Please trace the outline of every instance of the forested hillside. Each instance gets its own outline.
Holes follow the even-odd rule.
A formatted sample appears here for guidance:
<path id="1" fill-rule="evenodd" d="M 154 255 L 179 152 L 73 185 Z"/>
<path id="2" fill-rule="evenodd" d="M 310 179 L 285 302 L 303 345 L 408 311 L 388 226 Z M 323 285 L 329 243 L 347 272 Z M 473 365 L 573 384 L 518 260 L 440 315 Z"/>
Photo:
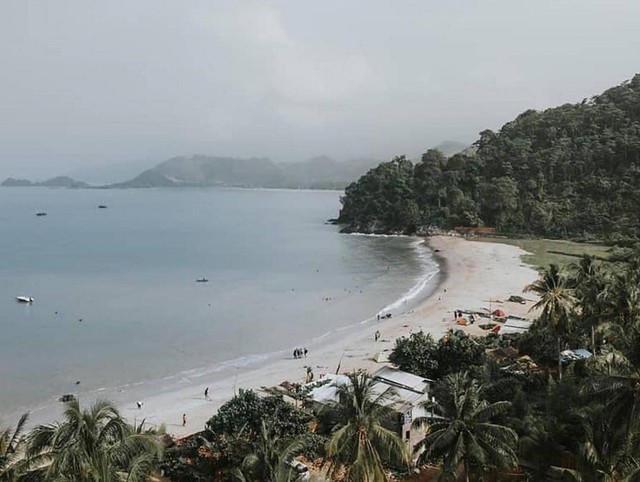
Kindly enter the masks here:
<path id="1" fill-rule="evenodd" d="M 373 169 L 346 188 L 338 221 L 346 232 L 411 233 L 430 227 L 449 228 L 457 226 L 491 226 L 501 232 L 526 233 L 546 236 L 621 239 L 637 239 L 640 228 L 640 73 L 631 80 L 578 104 L 568 104 L 541 112 L 528 110 L 496 132 L 484 130 L 475 144 L 475 155 L 469 150 L 447 158 L 437 150 L 428 150 L 416 165 L 402 156 Z"/>

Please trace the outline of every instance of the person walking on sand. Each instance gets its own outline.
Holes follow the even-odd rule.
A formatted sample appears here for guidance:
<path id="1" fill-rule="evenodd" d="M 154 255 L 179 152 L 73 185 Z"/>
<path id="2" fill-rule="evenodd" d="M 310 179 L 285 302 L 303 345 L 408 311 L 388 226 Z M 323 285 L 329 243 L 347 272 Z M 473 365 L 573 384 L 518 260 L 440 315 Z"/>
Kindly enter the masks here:
<path id="1" fill-rule="evenodd" d="M 380 332 L 378 329 L 375 333 L 374 338 L 376 342 L 379 340 L 380 336 Z"/>
<path id="2" fill-rule="evenodd" d="M 183 413 L 182 420 L 182 426 L 185 427 L 187 422 L 186 415 L 186 413 Z"/>
<path id="3" fill-rule="evenodd" d="M 204 393 L 205 400 L 208 400 L 209 398 L 208 393 L 209 395 L 209 387 L 206 387 Z"/>
<path id="4" fill-rule="evenodd" d="M 306 347 L 305 347 L 303 351 L 305 359 L 307 357 L 308 351 Z"/>

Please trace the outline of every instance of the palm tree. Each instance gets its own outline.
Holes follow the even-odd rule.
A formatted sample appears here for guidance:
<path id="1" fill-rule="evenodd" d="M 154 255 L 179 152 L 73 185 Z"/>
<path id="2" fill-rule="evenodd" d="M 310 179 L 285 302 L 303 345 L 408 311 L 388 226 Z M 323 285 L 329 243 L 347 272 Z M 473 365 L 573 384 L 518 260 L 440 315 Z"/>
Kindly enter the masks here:
<path id="1" fill-rule="evenodd" d="M 361 482 L 385 482 L 387 478 L 384 466 L 385 462 L 407 465 L 411 456 L 400 436 L 395 432 L 387 427 L 391 425 L 394 413 L 391 407 L 393 392 L 389 389 L 377 396 L 374 391 L 375 381 L 364 372 L 356 372 L 349 375 L 349 383 L 337 385 L 338 401 L 330 406 L 330 410 L 336 421 L 333 428 L 331 437 L 326 447 L 327 458 L 330 462 L 329 474 L 332 479 L 345 470 L 346 480 Z"/>
<path id="2" fill-rule="evenodd" d="M 556 264 L 550 264 L 548 268 L 543 271 L 539 279 L 525 287 L 525 292 L 533 292 L 540 296 L 540 300 L 532 306 L 531 310 L 542 308 L 540 320 L 552 329 L 555 333 L 557 337 L 558 367 L 559 377 L 562 378 L 562 364 L 560 355 L 561 351 L 561 338 L 562 334 L 566 333 L 575 302 L 573 295 L 573 291 L 568 286 L 568 281 L 566 276 L 562 273 Z"/>
<path id="3" fill-rule="evenodd" d="M 0 482 L 11 482 L 16 481 L 26 468 L 26 462 L 24 458 L 24 438 L 23 433 L 25 425 L 28 419 L 28 414 L 24 413 L 20 418 L 15 428 L 0 430 Z"/>
<path id="4" fill-rule="evenodd" d="M 613 427 L 610 422 L 607 404 L 594 403 L 580 410 L 579 415 L 583 434 L 578 449 L 578 455 L 581 465 L 582 479 L 586 481 L 603 482 L 612 482 L 626 479 L 640 474 L 640 463 L 629 452 L 629 439 L 623 429 Z"/>
<path id="5" fill-rule="evenodd" d="M 63 416 L 63 421 L 52 424 L 37 426 L 29 436 L 27 455 L 40 467 L 44 477 L 65 480 L 100 482 L 144 482 L 155 467 L 163 451 L 156 436 L 144 433 L 139 433 L 125 421 L 112 403 L 107 401 L 97 401 L 87 410 L 81 410 L 78 400 L 67 403 Z"/>
<path id="6" fill-rule="evenodd" d="M 635 449 L 640 449 L 640 368 L 635 366 L 622 354 L 618 352 L 611 352 L 595 361 L 601 374 L 592 378 L 587 386 L 587 392 L 598 396 L 604 400 L 609 420 L 612 425 L 612 430 L 623 429 Z"/>
<path id="7" fill-rule="evenodd" d="M 603 298 L 607 303 L 610 313 L 612 319 L 617 320 L 624 326 L 634 323 L 640 318 L 640 273 L 630 268 L 615 275 L 608 289 L 603 293 Z"/>
<path id="8" fill-rule="evenodd" d="M 606 309 L 605 299 L 608 293 L 607 287 L 608 281 L 600 264 L 596 263 L 595 259 L 591 256 L 586 255 L 581 258 L 579 262 L 570 265 L 571 273 L 570 284 L 575 291 L 576 305 L 579 309 L 580 313 L 580 317 L 583 326 L 591 331 L 591 342 L 594 356 L 596 353 L 595 330 L 603 322 L 603 313 Z"/>
<path id="9" fill-rule="evenodd" d="M 420 453 L 418 461 L 422 464 L 432 461 L 443 461 L 441 480 L 454 479 L 462 463 L 467 482 L 472 467 L 478 468 L 493 467 L 501 469 L 515 466 L 517 462 L 516 451 L 518 436 L 512 429 L 494 422 L 495 418 L 509 409 L 511 403 L 505 401 L 490 403 L 481 397 L 481 386 L 465 372 L 448 375 L 445 379 L 445 393 L 438 401 L 437 407 L 441 413 L 441 418 L 428 416 L 419 418 L 414 421 L 414 426 L 423 427 L 427 430 L 426 437 L 415 446 L 414 452 Z M 432 401 L 423 402 L 422 407 L 428 412 L 434 409 Z"/>
<path id="10" fill-rule="evenodd" d="M 291 463 L 304 447 L 304 440 L 300 438 L 288 443 L 276 435 L 272 435 L 262 419 L 260 432 L 256 440 L 252 443 L 251 451 L 243 460 L 240 468 L 235 469 L 233 473 L 240 482 L 254 481 L 258 480 L 262 482 L 290 482 L 296 480 L 298 476 Z"/>

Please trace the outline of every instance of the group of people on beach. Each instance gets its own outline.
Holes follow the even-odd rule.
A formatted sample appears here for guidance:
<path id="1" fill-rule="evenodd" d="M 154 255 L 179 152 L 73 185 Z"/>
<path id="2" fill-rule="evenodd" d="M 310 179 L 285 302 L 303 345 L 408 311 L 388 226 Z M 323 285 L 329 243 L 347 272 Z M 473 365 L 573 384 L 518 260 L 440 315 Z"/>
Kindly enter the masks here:
<path id="1" fill-rule="evenodd" d="M 295 359 L 304 358 L 302 357 L 306 358 L 308 353 L 308 351 L 306 347 L 302 349 L 297 348 L 294 350 L 293 355 Z"/>

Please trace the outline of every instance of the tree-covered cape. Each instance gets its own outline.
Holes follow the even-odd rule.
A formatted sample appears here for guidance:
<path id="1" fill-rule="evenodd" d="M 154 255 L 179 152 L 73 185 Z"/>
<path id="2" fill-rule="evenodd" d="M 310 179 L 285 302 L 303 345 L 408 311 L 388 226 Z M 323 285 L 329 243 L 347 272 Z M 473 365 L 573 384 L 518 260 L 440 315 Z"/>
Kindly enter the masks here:
<path id="1" fill-rule="evenodd" d="M 346 188 L 338 221 L 346 232 L 395 233 L 410 234 L 430 226 L 444 228 L 459 226 L 491 226 L 499 231 L 563 237 L 636 238 L 640 232 L 640 73 L 632 79 L 578 104 L 568 104 L 540 112 L 530 109 L 503 126 L 499 132 L 484 130 L 472 149 L 448 158 L 436 150 L 428 150 L 416 165 L 403 157 L 398 157 L 373 169 Z"/>

